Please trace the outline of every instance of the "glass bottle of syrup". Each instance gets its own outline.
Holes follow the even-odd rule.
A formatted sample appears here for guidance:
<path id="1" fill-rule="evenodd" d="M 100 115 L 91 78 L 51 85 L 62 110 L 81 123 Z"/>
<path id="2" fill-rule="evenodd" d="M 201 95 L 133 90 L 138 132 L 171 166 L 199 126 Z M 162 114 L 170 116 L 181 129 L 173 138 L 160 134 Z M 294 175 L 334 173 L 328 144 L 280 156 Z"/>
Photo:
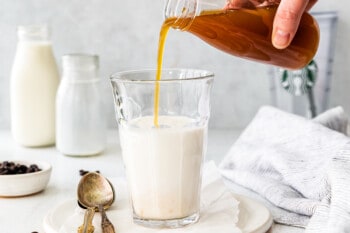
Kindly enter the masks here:
<path id="1" fill-rule="evenodd" d="M 307 65 L 313 58 L 317 50 L 319 42 L 319 29 L 316 20 L 309 14 L 305 12 L 302 16 L 298 30 L 291 44 L 286 49 L 278 49 L 273 46 L 271 40 L 274 17 L 280 0 L 244 0 L 239 2 L 244 2 L 241 6 L 229 7 L 226 0 L 167 0 L 165 11 L 165 19 L 162 28 L 172 28 L 189 32 L 200 38 L 207 43 L 218 49 L 235 56 L 290 69 L 299 69 Z"/>

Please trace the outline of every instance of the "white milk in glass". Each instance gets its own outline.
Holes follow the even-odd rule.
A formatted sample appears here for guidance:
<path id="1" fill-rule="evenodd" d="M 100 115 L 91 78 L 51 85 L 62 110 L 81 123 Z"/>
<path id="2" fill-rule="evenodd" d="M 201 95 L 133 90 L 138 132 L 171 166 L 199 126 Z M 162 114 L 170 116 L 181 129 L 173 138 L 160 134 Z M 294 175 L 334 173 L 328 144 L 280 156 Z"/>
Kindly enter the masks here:
<path id="1" fill-rule="evenodd" d="M 48 35 L 47 28 L 33 28 L 19 27 L 19 40 L 17 47 L 16 55 L 12 69 L 11 82 L 11 129 L 15 140 L 19 143 L 25 146 L 43 146 L 50 145 L 55 143 L 55 99 L 59 81 L 59 72 L 54 57 L 51 44 L 47 37 Z"/>
<path id="2" fill-rule="evenodd" d="M 206 142 L 207 126 L 199 127 L 194 125 L 194 121 L 187 117 L 175 116 L 159 116 L 160 128 L 155 128 L 153 122 L 153 116 L 147 116 L 132 120 L 125 126 L 119 127 L 123 159 L 125 164 L 129 188 L 130 189 L 134 212 L 139 218 L 160 220 L 184 218 L 198 212 L 199 208 L 201 180 L 201 165 L 206 147 Z"/>

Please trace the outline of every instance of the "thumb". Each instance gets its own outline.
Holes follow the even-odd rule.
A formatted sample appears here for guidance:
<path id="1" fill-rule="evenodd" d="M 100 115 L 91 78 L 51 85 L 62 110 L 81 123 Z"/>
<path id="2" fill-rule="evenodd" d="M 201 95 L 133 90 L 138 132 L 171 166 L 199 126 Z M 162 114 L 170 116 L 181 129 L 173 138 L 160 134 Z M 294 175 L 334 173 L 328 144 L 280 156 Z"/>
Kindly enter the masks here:
<path id="1" fill-rule="evenodd" d="M 272 43 L 276 48 L 281 49 L 288 47 L 295 35 L 299 25 L 301 17 L 305 10 L 308 4 L 308 0 L 282 0 L 277 10 L 274 20 L 273 30 L 272 37 Z"/>

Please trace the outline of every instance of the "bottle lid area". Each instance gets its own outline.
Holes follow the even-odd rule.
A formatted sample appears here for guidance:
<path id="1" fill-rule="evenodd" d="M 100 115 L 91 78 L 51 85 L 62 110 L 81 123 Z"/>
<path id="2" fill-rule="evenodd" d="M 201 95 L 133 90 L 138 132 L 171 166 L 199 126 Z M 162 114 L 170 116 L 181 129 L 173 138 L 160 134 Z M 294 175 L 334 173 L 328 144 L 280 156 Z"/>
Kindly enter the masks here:
<path id="1" fill-rule="evenodd" d="M 34 41 L 48 41 L 50 38 L 51 34 L 49 26 L 44 24 L 41 24 L 37 25 L 24 25 L 18 26 L 17 31 L 18 36 L 19 40 Z"/>
<path id="2" fill-rule="evenodd" d="M 68 76 L 71 81 L 75 80 L 80 82 L 80 81 L 84 82 L 89 81 L 96 81 L 100 79 L 97 76 L 97 72 L 99 64 L 99 58 L 97 55 L 87 54 L 81 54 L 78 53 L 74 54 L 67 54 L 62 56 L 62 64 L 64 76 L 64 77 Z"/>
<path id="3" fill-rule="evenodd" d="M 99 63 L 99 58 L 97 55 L 83 54 L 69 54 L 62 56 L 62 61 L 63 69 L 72 70 L 87 70 L 85 71 L 98 69 Z"/>

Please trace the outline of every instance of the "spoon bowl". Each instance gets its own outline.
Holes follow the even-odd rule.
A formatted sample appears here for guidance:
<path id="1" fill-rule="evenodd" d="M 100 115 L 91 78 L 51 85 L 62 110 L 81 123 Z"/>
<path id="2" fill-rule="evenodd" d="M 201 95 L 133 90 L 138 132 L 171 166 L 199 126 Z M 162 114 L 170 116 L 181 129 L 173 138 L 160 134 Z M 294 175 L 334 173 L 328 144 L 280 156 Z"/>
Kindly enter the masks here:
<path id="1" fill-rule="evenodd" d="M 95 172 L 90 172 L 83 176 L 80 181 L 78 187 L 78 197 L 79 203 L 83 206 L 87 208 L 96 208 L 97 210 L 98 205 L 103 205 L 104 209 L 108 209 L 113 203 L 115 199 L 115 193 L 113 187 L 109 181 L 101 175 Z"/>

